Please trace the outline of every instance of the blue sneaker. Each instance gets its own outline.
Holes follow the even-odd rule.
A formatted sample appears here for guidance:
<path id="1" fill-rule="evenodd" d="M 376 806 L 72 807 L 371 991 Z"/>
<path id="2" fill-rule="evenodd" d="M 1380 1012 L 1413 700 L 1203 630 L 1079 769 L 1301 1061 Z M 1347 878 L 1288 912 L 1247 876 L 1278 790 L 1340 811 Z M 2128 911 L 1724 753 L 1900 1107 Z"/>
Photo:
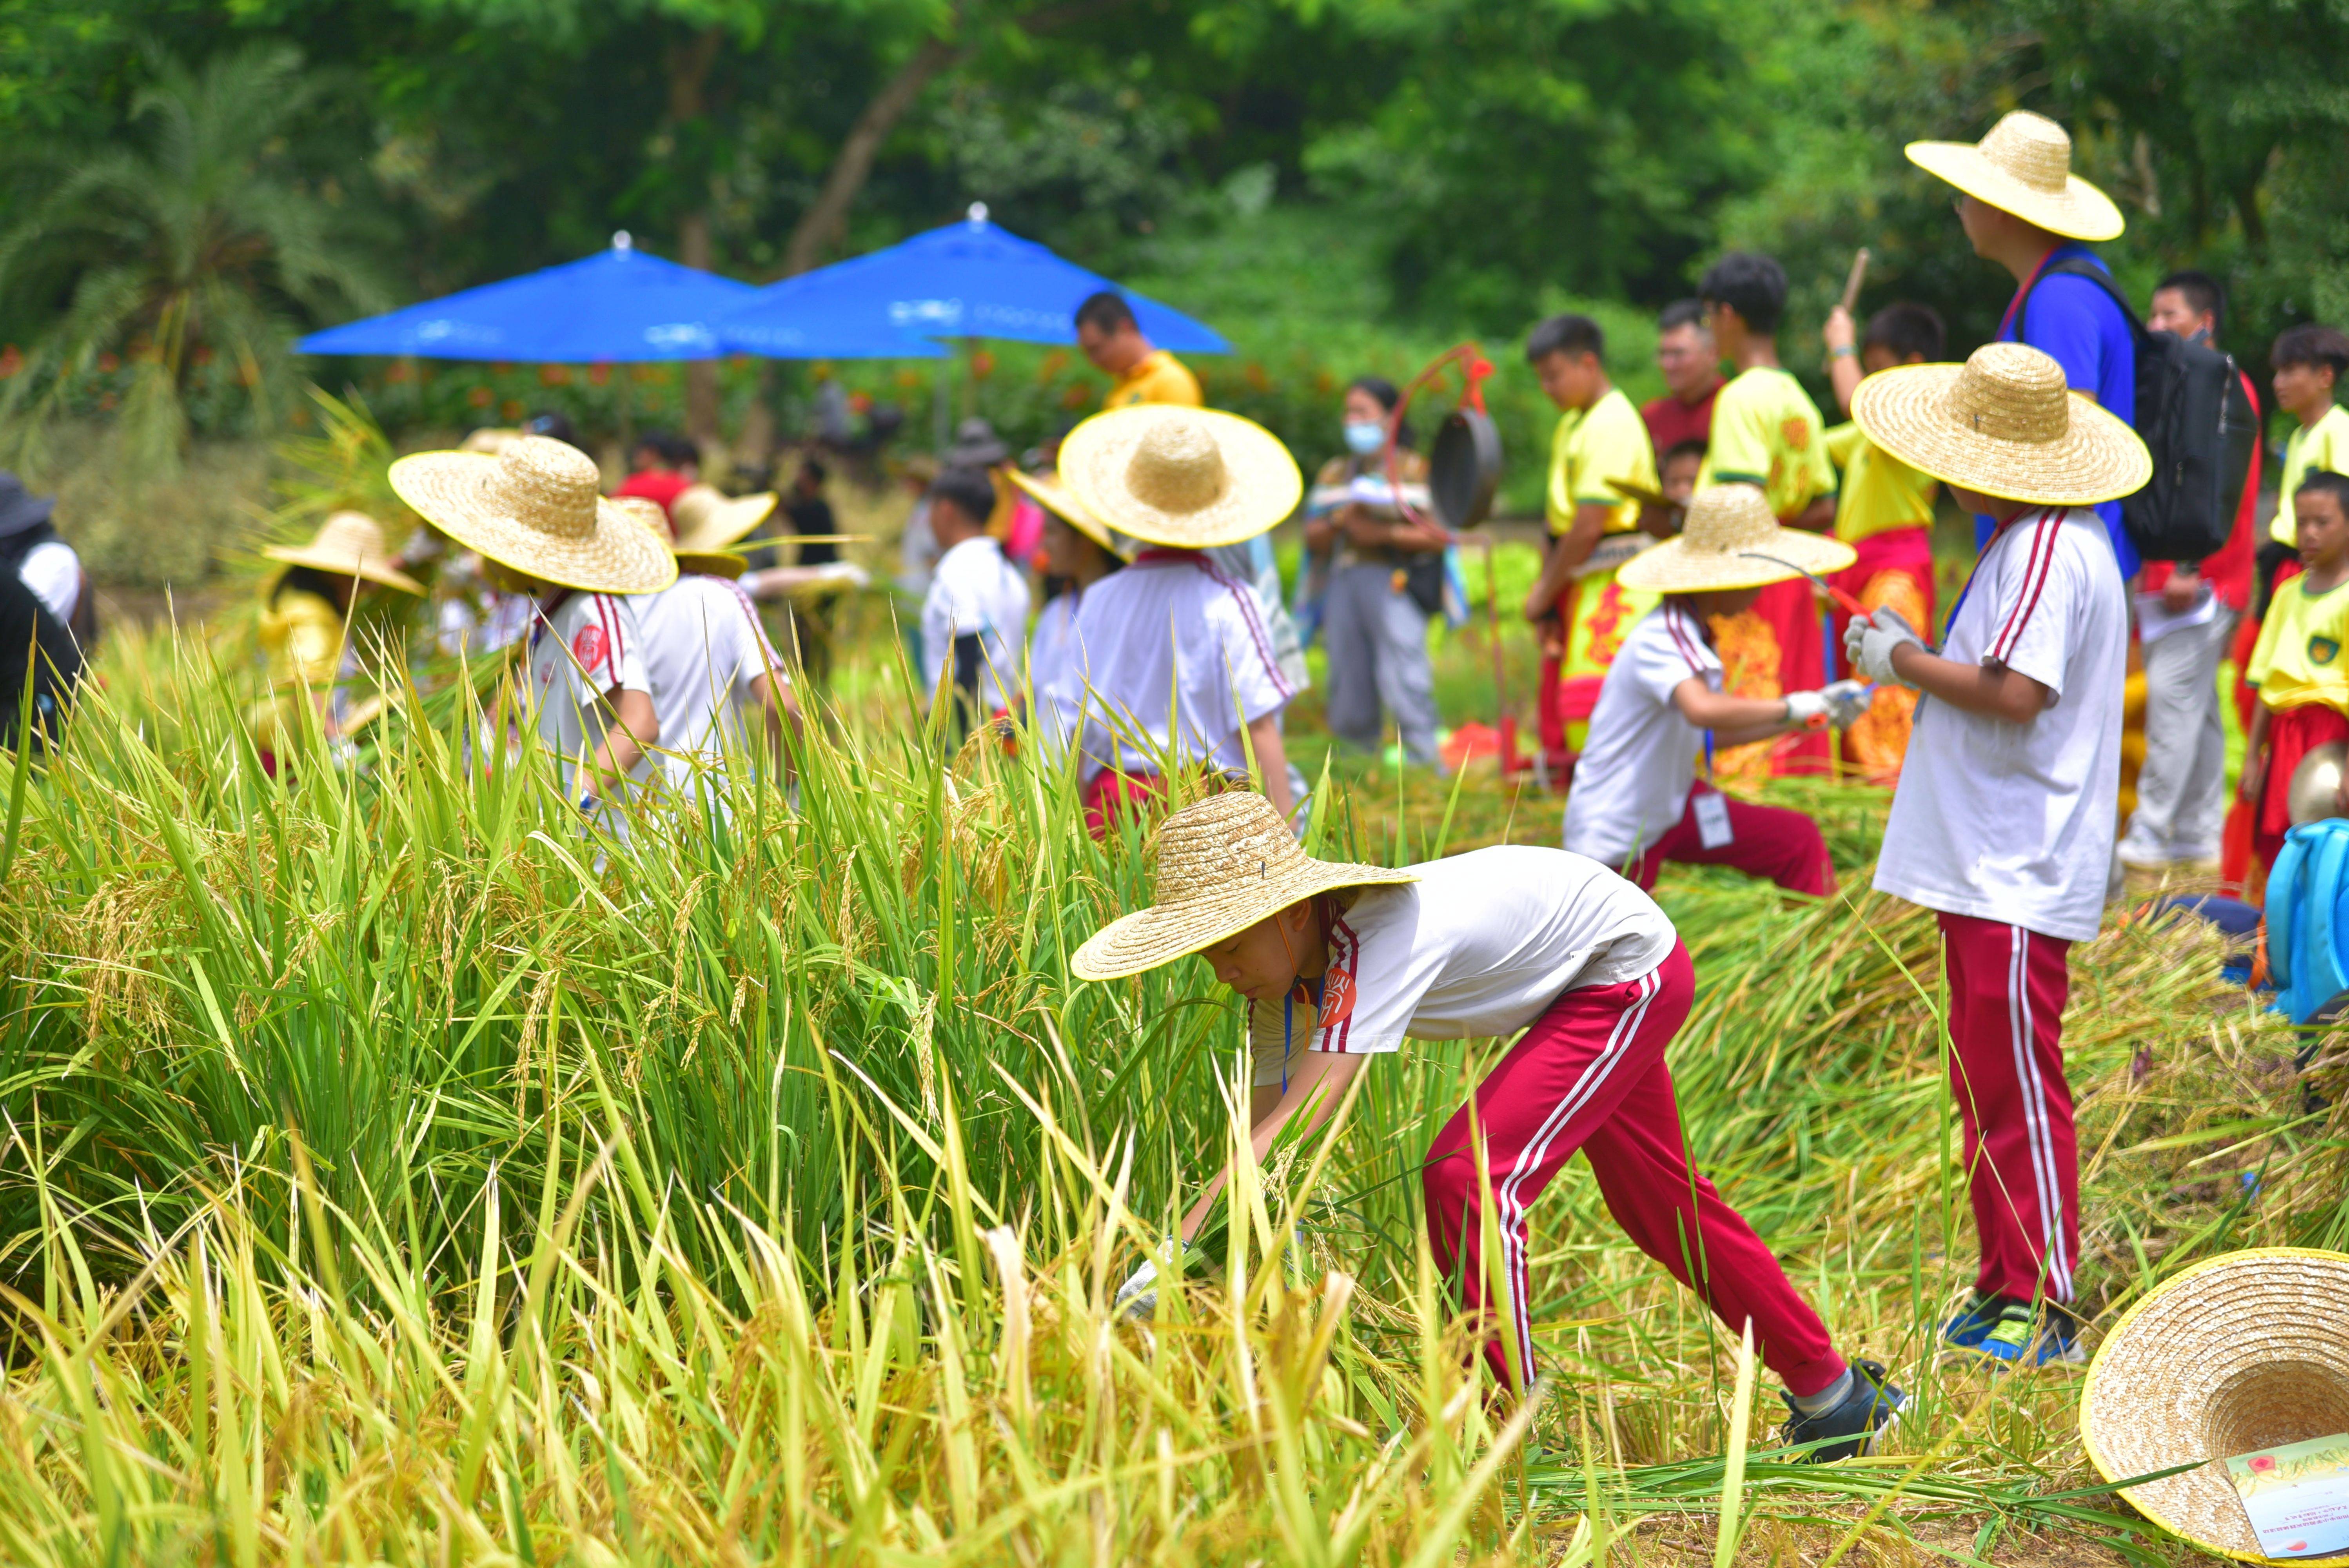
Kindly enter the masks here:
<path id="1" fill-rule="evenodd" d="M 1941 1337 L 1946 1348 L 1970 1352 L 1980 1352 L 1984 1339 L 1998 1322 L 2002 1307 L 2006 1304 L 2002 1298 L 1976 1290 L 1942 1327 Z"/>
<path id="2" fill-rule="evenodd" d="M 1783 1391 L 1792 1418 L 1780 1430 L 1781 1440 L 1789 1446 L 1815 1444 L 1801 1462 L 1830 1463 L 1873 1452 L 1910 1401 L 1907 1394 L 1887 1381 L 1886 1367 L 1871 1360 L 1851 1362 L 1852 1387 L 1839 1402 L 1826 1410 L 1806 1416 Z"/>
<path id="3" fill-rule="evenodd" d="M 2002 1368 L 2082 1364 L 2087 1359 L 2080 1342 L 2080 1322 L 2065 1306 L 2049 1301 L 2036 1313 L 2027 1302 L 2007 1301 L 2001 1303 L 1998 1316 L 1976 1347 L 1979 1354 Z"/>

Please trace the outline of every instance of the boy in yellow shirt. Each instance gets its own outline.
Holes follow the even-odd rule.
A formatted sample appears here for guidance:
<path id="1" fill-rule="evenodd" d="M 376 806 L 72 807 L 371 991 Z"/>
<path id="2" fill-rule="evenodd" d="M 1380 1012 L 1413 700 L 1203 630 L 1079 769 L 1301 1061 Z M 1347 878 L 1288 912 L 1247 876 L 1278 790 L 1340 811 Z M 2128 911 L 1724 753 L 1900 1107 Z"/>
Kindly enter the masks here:
<path id="1" fill-rule="evenodd" d="M 1785 271 L 1772 257 L 1733 252 L 1706 270 L 1699 287 L 1717 348 L 1738 372 L 1716 397 L 1706 461 L 1698 478 L 1699 490 L 1741 481 L 1760 487 L 1781 524 L 1826 533 L 1835 521 L 1837 478 L 1826 451 L 1824 421 L 1806 391 L 1779 363 L 1775 336 L 1788 293 Z M 1713 627 L 1732 696 L 1767 698 L 1821 688 L 1831 677 L 1821 614 L 1809 583 L 1798 579 L 1767 587 L 1754 607 Z M 1830 745 L 1824 732 L 1806 731 L 1723 754 L 1718 771 L 1732 778 L 1768 772 L 1826 772 Z"/>
<path id="2" fill-rule="evenodd" d="M 2291 823 L 2288 796 L 2292 775 L 2302 758 L 2315 747 L 2349 737 L 2349 602 L 2341 585 L 2349 579 L 2349 476 L 2321 470 L 2303 474 L 2283 507 L 2295 520 L 2302 572 L 2276 588 L 2246 675 L 2260 693 L 2248 737 L 2240 792 L 2254 810 L 2253 848 L 2263 865 L 2271 865 Z"/>
<path id="3" fill-rule="evenodd" d="M 2271 349 L 2272 384 L 2278 406 L 2299 420 L 2300 427 L 2287 438 L 2281 480 L 2281 497 L 2271 536 L 2279 543 L 2298 548 L 2295 517 L 2296 494 L 2302 479 L 2312 471 L 2349 472 L 2349 415 L 2333 401 L 2339 377 L 2349 373 L 2349 335 L 2327 326 L 2303 323 L 2279 335 Z"/>
<path id="4" fill-rule="evenodd" d="M 1544 629 L 1545 654 L 1537 709 L 1545 757 L 1554 774 L 1561 774 L 1587 739 L 1588 722 L 1613 658 L 1631 625 L 1657 603 L 1657 595 L 1625 588 L 1616 579 L 1617 569 L 1655 541 L 1640 531 L 1640 504 L 1609 486 L 1612 480 L 1653 492 L 1658 478 L 1646 428 L 1637 408 L 1605 374 L 1603 335 L 1596 321 L 1567 313 L 1539 323 L 1527 340 L 1526 356 L 1561 417 L 1554 436 L 1546 500 L 1549 548 L 1543 570 L 1524 607 L 1525 617 Z"/>
<path id="5" fill-rule="evenodd" d="M 1826 433 L 1826 453 L 1843 475 L 1835 520 L 1835 537 L 1857 550 L 1857 562 L 1828 580 L 1872 611 L 1889 605 L 1913 626 L 1932 626 L 1935 597 L 1931 531 L 1938 481 L 1878 448 L 1849 420 Z M 1942 355 L 1946 334 L 1939 314 L 1920 304 L 1897 303 L 1875 313 L 1862 335 L 1840 304 L 1832 311 L 1822 333 L 1837 401 L 1847 417 L 1861 378 L 1900 365 L 1937 362 Z M 1842 734 L 1845 761 L 1875 783 L 1896 784 L 1909 739 L 1918 694 L 1905 686 L 1879 686 L 1866 714 Z M 1839 655 L 1849 614 L 1835 606 L 1829 647 Z M 1852 674 L 1847 658 L 1841 660 L 1839 674 Z"/>

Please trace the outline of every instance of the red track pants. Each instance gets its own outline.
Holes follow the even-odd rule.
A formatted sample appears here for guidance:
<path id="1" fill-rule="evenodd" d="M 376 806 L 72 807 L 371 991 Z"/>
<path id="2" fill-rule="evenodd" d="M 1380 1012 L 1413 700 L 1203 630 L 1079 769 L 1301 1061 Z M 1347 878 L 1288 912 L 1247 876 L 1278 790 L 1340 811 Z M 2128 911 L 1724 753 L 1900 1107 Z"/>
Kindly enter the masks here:
<path id="1" fill-rule="evenodd" d="M 1701 1295 L 1734 1336 L 1752 1321 L 1761 1357 L 1794 1394 L 1811 1395 L 1833 1383 L 1845 1368 L 1822 1323 L 1752 1229 L 1689 1164 L 1665 1049 L 1689 1012 L 1693 992 L 1692 965 L 1685 945 L 1678 943 L 1658 968 L 1632 982 L 1568 990 L 1557 998 L 1475 1090 L 1475 1106 L 1495 1196 L 1506 1301 L 1485 1315 L 1508 1313 L 1518 1343 L 1520 1387 L 1534 1377 L 1528 1298 L 1526 1209 L 1578 1149 L 1587 1155 L 1610 1213 L 1634 1243 Z M 1433 1258 L 1473 1308 L 1485 1308 L 1489 1270 L 1482 1254 L 1482 1207 L 1465 1107 L 1437 1134 L 1422 1173 Z M 1496 1334 L 1484 1351 L 1498 1379 L 1512 1377 L 1503 1341 Z"/>
<path id="2" fill-rule="evenodd" d="M 1696 819 L 1696 802 L 1704 784 L 1692 789 L 1682 820 L 1657 839 L 1626 873 L 1644 891 L 1651 891 L 1664 862 L 1725 865 L 1799 893 L 1821 897 L 1834 893 L 1837 882 L 1819 828 L 1807 815 L 1791 809 L 1765 807 L 1726 796 L 1733 841 L 1715 849 L 1704 849 Z"/>
<path id="3" fill-rule="evenodd" d="M 2078 1245 L 2078 1161 L 2073 1101 L 2062 1062 L 2061 1021 L 2068 988 L 2068 942 L 2007 924 L 1943 912 L 1939 914 L 1948 981 L 1952 1087 L 1963 1125 L 1964 1154 L 1980 1246 L 1979 1290 L 2014 1298 L 2072 1301 Z"/>

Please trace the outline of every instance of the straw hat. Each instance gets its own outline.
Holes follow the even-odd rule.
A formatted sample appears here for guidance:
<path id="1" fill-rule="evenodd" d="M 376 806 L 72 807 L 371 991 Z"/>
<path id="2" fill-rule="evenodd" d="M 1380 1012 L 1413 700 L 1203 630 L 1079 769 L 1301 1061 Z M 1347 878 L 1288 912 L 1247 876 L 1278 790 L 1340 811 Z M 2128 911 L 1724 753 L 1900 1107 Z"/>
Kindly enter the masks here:
<path id="1" fill-rule="evenodd" d="M 2151 455 L 2128 424 L 2086 397 L 2069 391 L 2059 363 L 2041 351 L 2020 344 L 1993 342 L 1976 350 L 1964 364 L 1907 365 L 1878 372 L 1859 383 L 1852 415 L 1869 440 L 1923 472 L 1952 485 L 2002 499 L 2052 505 L 2080 506 L 2118 499 L 2140 490 L 2151 476 Z"/>
<path id="2" fill-rule="evenodd" d="M 2060 124 L 2030 111 L 2014 110 L 2002 117 L 1978 143 L 1920 141 L 1908 143 L 1905 155 L 1913 162 L 1966 193 L 2056 234 L 2081 241 L 2107 241 L 2122 234 L 2126 222 L 2117 208 L 2096 186 L 2070 173 L 2071 139 Z"/>
<path id="3" fill-rule="evenodd" d="M 1286 822 L 1263 795 L 1235 789 L 1173 812 L 1157 830 L 1156 903 L 1120 918 L 1093 934 L 1071 955 L 1071 969 L 1081 979 L 1108 980 L 1147 971 L 1216 944 L 1299 901 L 1339 888 L 1416 882 L 1410 872 L 1319 861 L 1307 855 Z"/>
<path id="4" fill-rule="evenodd" d="M 1138 405 L 1094 415 L 1072 430 L 1061 447 L 1059 476 L 1082 506 L 1112 529 L 1143 542 L 1179 548 L 1202 549 L 1244 542 L 1271 528 L 1293 512 L 1303 494 L 1303 480 L 1296 462 L 1278 438 L 1250 420 L 1217 411 L 1173 405 Z"/>
<path id="5" fill-rule="evenodd" d="M 2349 1431 L 2349 1255 L 2298 1247 L 2235 1252 L 2184 1270 L 2139 1301 L 2106 1336 L 2089 1370 L 2080 1406 L 2081 1434 L 2090 1460 L 2107 1481 Z M 2128 1501 L 2155 1523 L 2202 1549 L 2247 1562 L 2267 1563 L 2224 1465 L 2211 1464 L 2125 1491 Z"/>
<path id="6" fill-rule="evenodd" d="M 750 534 L 773 512 L 779 498 L 771 491 L 730 499 L 711 485 L 698 482 L 678 493 L 667 510 L 676 530 L 676 548 L 680 553 L 721 551 Z"/>
<path id="7" fill-rule="evenodd" d="M 687 550 L 671 539 L 669 517 L 658 502 L 644 496 L 612 497 L 613 504 L 621 507 L 672 554 L 680 573 L 688 573 L 738 579 L 749 567 L 746 558 L 731 552 Z"/>
<path id="8" fill-rule="evenodd" d="M 1791 579 L 1805 573 L 1826 573 L 1851 565 L 1857 557 L 1852 547 L 1817 533 L 1781 527 L 1759 488 L 1739 483 L 1710 487 L 1692 498 L 1681 534 L 1645 551 L 1618 569 L 1616 578 L 1624 587 L 1660 593 L 1690 593 L 1756 587 Z"/>
<path id="9" fill-rule="evenodd" d="M 274 561 L 363 579 L 415 595 L 426 592 L 420 583 L 392 566 L 393 552 L 389 549 L 380 524 L 369 515 L 353 510 L 331 512 L 308 543 L 296 546 L 267 546 L 262 555 Z"/>
<path id="10" fill-rule="evenodd" d="M 1129 544 L 1122 544 L 1101 521 L 1091 513 L 1055 473 L 1030 474 L 1014 468 L 1007 470 L 1013 482 L 1048 511 L 1118 558 L 1130 560 L 1134 552 Z"/>
<path id="11" fill-rule="evenodd" d="M 413 454 L 391 464 L 388 479 L 402 500 L 458 542 L 509 568 L 551 583 L 585 591 L 626 593 L 655 592 L 674 581 L 677 568 L 667 550 L 647 534 L 627 511 L 599 493 L 599 471 L 586 454 L 558 439 L 524 435 L 513 438 L 497 457 L 452 451 Z"/>

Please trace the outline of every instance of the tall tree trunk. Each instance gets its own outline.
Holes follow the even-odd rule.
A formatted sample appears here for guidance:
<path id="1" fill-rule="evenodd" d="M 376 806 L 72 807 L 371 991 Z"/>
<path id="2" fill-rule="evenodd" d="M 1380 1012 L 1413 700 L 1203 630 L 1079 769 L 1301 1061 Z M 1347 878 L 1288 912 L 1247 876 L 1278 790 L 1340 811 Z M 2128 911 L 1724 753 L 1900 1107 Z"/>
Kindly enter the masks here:
<path id="1" fill-rule="evenodd" d="M 794 275 L 812 269 L 843 231 L 847 214 L 866 180 L 880 146 L 932 80 L 963 58 L 968 51 L 960 46 L 933 38 L 926 41 L 867 105 L 849 132 L 817 197 L 796 225 L 787 243 L 781 275 Z"/>
<path id="2" fill-rule="evenodd" d="M 675 132 L 707 113 L 705 88 L 723 38 L 719 29 L 712 26 L 668 52 L 668 119 Z M 719 436 L 719 387 L 715 361 L 688 361 L 685 372 L 685 426 L 696 442 L 708 443 Z M 688 171 L 688 178 L 700 181 L 694 202 L 678 220 L 678 259 L 686 265 L 706 270 L 712 264 L 707 171 L 697 169 Z"/>

